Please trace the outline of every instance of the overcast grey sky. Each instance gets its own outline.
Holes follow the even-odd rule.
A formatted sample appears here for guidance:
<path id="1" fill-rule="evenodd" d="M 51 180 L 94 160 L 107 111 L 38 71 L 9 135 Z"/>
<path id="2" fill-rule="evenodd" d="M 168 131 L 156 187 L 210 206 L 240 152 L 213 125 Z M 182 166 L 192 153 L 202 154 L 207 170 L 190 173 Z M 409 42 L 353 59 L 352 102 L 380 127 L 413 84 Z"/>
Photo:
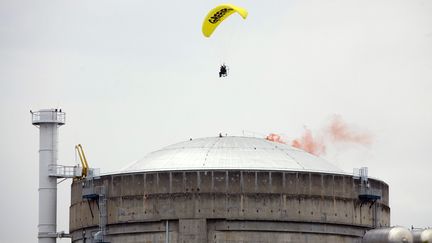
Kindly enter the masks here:
<path id="1" fill-rule="evenodd" d="M 38 130 L 31 126 L 29 109 L 60 107 L 67 112 L 67 125 L 60 129 L 59 164 L 76 164 L 73 145 L 82 143 L 91 165 L 106 171 L 114 171 L 154 150 L 186 139 L 216 135 L 221 131 L 235 136 L 246 130 L 264 134 L 275 132 L 294 138 L 302 134 L 304 126 L 318 131 L 330 116 L 338 113 L 346 121 L 372 133 L 375 141 L 370 147 L 334 147 L 325 157 L 347 171 L 351 171 L 353 167 L 368 166 L 371 175 L 387 182 L 390 187 L 391 219 L 393 225 L 425 227 L 432 226 L 432 183 L 430 174 L 432 165 L 432 1 L 408 0 L 276 0 L 231 2 L 249 9 L 249 17 L 245 22 L 238 16 L 233 16 L 213 34 L 215 38 L 205 39 L 201 34 L 202 19 L 217 2 L 207 1 L 56 0 L 52 1 L 0 0 L 0 159 L 3 173 L 0 179 L 3 189 L 0 204 L 0 242 L 35 242 L 37 232 L 37 206 Z M 69 180 L 59 185 L 59 230 L 68 230 Z M 231 67 L 229 77 L 222 79 L 217 78 L 218 66 L 223 60 Z"/>

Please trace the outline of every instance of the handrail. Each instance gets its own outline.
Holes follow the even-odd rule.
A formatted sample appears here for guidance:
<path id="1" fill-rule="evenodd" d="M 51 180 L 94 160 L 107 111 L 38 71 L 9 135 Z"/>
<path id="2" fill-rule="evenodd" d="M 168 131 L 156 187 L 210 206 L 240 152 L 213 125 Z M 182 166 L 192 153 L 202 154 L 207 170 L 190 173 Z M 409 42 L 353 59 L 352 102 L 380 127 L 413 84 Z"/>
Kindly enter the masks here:
<path id="1" fill-rule="evenodd" d="M 82 147 L 81 144 L 79 144 L 75 146 L 76 151 L 77 151 L 81 161 L 82 167 L 82 177 L 85 178 L 88 174 L 88 170 L 89 168 L 88 163 L 86 158 Z"/>

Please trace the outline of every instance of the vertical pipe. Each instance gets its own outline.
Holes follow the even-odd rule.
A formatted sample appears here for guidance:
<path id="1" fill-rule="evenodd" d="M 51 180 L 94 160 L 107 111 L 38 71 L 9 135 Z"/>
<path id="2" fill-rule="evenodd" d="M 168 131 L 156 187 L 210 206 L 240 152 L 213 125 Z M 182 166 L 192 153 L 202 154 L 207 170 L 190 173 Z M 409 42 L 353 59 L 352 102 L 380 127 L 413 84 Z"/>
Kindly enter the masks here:
<path id="1" fill-rule="evenodd" d="M 55 177 L 49 177 L 49 166 L 57 164 L 57 128 L 56 124 L 41 124 L 39 128 L 40 132 L 39 166 L 39 222 L 38 226 L 39 230 L 39 243 L 55 243 L 57 238 L 52 238 L 52 233 L 56 233 L 56 209 L 57 187 L 57 182 Z"/>
<path id="2" fill-rule="evenodd" d="M 378 212 L 377 208 L 377 204 L 378 203 L 374 202 L 373 209 L 373 228 L 377 228 L 378 227 L 378 223 L 377 210 Z"/>
<path id="3" fill-rule="evenodd" d="M 169 243 L 169 222 L 170 221 L 166 220 L 166 238 L 165 243 Z"/>

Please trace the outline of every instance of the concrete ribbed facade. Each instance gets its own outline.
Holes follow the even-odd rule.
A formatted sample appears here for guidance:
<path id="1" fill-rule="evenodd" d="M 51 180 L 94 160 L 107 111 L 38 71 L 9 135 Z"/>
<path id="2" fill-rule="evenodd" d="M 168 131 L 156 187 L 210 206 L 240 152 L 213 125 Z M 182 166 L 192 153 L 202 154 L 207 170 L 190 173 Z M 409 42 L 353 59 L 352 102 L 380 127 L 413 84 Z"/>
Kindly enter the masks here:
<path id="1" fill-rule="evenodd" d="M 359 242 L 365 231 L 376 226 L 389 226 L 390 212 L 388 205 L 388 185 L 381 181 L 369 179 L 370 187 L 382 191 L 382 199 L 374 204 L 361 202 L 358 198 L 359 192 L 359 181 L 347 175 L 304 172 L 256 171 L 178 171 L 174 172 L 152 172 L 101 176 L 100 180 L 95 180 L 95 187 L 104 185 L 107 189 L 107 209 L 108 223 L 106 240 L 110 242 L 165 242 L 167 220 L 169 229 L 169 242 L 215 242 L 222 243 L 253 242 Z M 82 200 L 82 182 L 77 181 L 72 184 L 72 200 L 70 210 L 70 231 L 73 236 L 73 242 L 83 242 L 84 235 L 88 238 L 86 242 L 90 242 L 91 233 L 97 231 L 99 216 L 98 206 L 95 200 Z"/>

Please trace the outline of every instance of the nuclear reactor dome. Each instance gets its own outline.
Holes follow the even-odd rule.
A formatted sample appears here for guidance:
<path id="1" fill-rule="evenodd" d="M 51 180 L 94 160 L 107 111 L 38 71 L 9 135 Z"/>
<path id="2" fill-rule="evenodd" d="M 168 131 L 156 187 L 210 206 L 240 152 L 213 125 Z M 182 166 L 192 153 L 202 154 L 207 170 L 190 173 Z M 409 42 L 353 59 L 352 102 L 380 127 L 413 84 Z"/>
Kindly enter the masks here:
<path id="1" fill-rule="evenodd" d="M 341 169 L 323 159 L 299 149 L 287 145 L 266 140 L 262 138 L 225 136 L 226 137 L 217 137 L 201 138 L 183 142 L 168 146 L 160 150 L 151 153 L 142 159 L 123 169 L 122 172 L 182 170 L 223 170 L 227 169 L 238 170 L 275 170 L 298 171 L 307 171 L 337 173 L 344 173 Z"/>

